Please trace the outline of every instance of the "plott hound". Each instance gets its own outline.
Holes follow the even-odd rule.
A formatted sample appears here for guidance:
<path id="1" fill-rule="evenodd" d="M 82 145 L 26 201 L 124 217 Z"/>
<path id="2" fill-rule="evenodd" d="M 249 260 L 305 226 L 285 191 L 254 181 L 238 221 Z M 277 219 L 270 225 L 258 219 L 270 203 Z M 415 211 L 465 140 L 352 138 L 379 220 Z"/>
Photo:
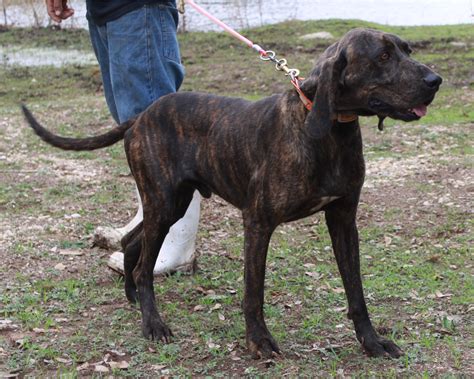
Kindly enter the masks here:
<path id="1" fill-rule="evenodd" d="M 163 97 L 133 119 L 100 136 L 81 139 L 59 137 L 44 129 L 27 109 L 23 108 L 28 123 L 45 142 L 65 150 L 92 150 L 112 145 L 123 138 L 129 165 L 143 202 L 144 222 L 122 239 L 125 256 L 125 289 L 128 300 L 140 303 L 143 335 L 148 339 L 168 341 L 173 334 L 158 313 L 153 286 L 153 269 L 163 241 L 171 225 L 183 216 L 196 189 L 207 199 L 214 193 L 242 211 L 244 230 L 245 291 L 243 303 L 246 325 L 246 342 L 251 353 L 257 357 L 268 357 L 280 351 L 266 325 L 263 312 L 265 267 L 268 247 L 272 233 L 278 225 L 324 211 L 336 259 L 348 300 L 348 317 L 353 320 L 357 338 L 368 355 L 398 357 L 403 353 L 394 343 L 378 335 L 371 323 L 364 298 L 359 265 L 359 244 L 356 215 L 365 170 L 358 116 L 377 116 L 382 120 L 386 117 L 404 121 L 417 120 L 424 116 L 443 79 L 428 67 L 412 59 L 409 44 L 395 35 L 369 29 L 355 29 L 350 31 L 321 55 L 309 76 L 301 85 L 303 93 L 314 102 L 313 109 L 306 109 L 294 89 L 256 102 L 199 93 L 183 92 Z"/>

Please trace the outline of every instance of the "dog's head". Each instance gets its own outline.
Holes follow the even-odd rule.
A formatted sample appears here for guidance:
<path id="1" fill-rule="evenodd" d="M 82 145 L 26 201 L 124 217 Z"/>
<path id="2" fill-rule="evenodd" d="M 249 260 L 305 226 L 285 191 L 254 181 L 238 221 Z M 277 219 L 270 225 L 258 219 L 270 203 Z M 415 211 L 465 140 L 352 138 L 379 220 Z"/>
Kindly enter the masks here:
<path id="1" fill-rule="evenodd" d="M 322 55 L 308 79 L 302 84 L 302 88 L 314 93 L 314 106 L 307 118 L 306 123 L 318 138 L 327 133 L 338 113 L 345 114 L 355 114 L 365 116 L 377 115 L 381 119 L 388 117 L 405 121 L 418 120 L 427 113 L 427 107 L 432 101 L 443 79 L 425 65 L 410 58 L 411 50 L 407 42 L 395 35 L 369 29 L 355 29 L 350 31 L 338 42 L 330 46 Z"/>

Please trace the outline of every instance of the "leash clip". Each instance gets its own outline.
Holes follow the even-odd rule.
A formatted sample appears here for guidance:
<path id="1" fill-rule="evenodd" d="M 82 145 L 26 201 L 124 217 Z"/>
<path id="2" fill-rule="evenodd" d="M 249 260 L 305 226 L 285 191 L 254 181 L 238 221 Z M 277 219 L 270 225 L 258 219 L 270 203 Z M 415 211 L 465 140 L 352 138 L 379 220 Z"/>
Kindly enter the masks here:
<path id="1" fill-rule="evenodd" d="M 268 51 L 264 51 L 264 55 L 263 53 L 261 53 L 260 58 L 262 61 L 276 61 L 275 57 L 276 55 L 276 53 L 275 52 L 271 50 L 266 50 Z"/>

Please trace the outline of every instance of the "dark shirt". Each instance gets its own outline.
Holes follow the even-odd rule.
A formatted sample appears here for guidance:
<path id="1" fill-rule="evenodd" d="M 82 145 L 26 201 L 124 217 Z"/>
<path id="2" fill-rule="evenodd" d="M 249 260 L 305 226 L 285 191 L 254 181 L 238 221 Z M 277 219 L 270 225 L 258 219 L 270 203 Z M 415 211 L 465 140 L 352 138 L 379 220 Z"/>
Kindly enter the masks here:
<path id="1" fill-rule="evenodd" d="M 129 12 L 141 7 L 146 4 L 153 3 L 173 3 L 173 0 L 86 0 L 87 10 L 87 18 L 98 25 L 103 25 L 108 22 L 116 19 Z"/>

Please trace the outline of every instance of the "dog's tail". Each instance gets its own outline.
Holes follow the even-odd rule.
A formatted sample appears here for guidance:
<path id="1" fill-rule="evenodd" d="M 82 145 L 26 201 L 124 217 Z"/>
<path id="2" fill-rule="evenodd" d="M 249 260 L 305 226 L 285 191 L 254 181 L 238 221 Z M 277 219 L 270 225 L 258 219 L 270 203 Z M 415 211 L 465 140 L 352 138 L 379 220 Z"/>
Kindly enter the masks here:
<path id="1" fill-rule="evenodd" d="M 82 138 L 69 138 L 56 135 L 49 131 L 40 124 L 25 105 L 20 106 L 29 125 L 41 139 L 51 145 L 64 150 L 73 150 L 78 151 L 93 150 L 109 146 L 124 138 L 125 133 L 133 124 L 133 120 L 128 121 L 116 127 L 108 132 L 98 136 Z"/>

